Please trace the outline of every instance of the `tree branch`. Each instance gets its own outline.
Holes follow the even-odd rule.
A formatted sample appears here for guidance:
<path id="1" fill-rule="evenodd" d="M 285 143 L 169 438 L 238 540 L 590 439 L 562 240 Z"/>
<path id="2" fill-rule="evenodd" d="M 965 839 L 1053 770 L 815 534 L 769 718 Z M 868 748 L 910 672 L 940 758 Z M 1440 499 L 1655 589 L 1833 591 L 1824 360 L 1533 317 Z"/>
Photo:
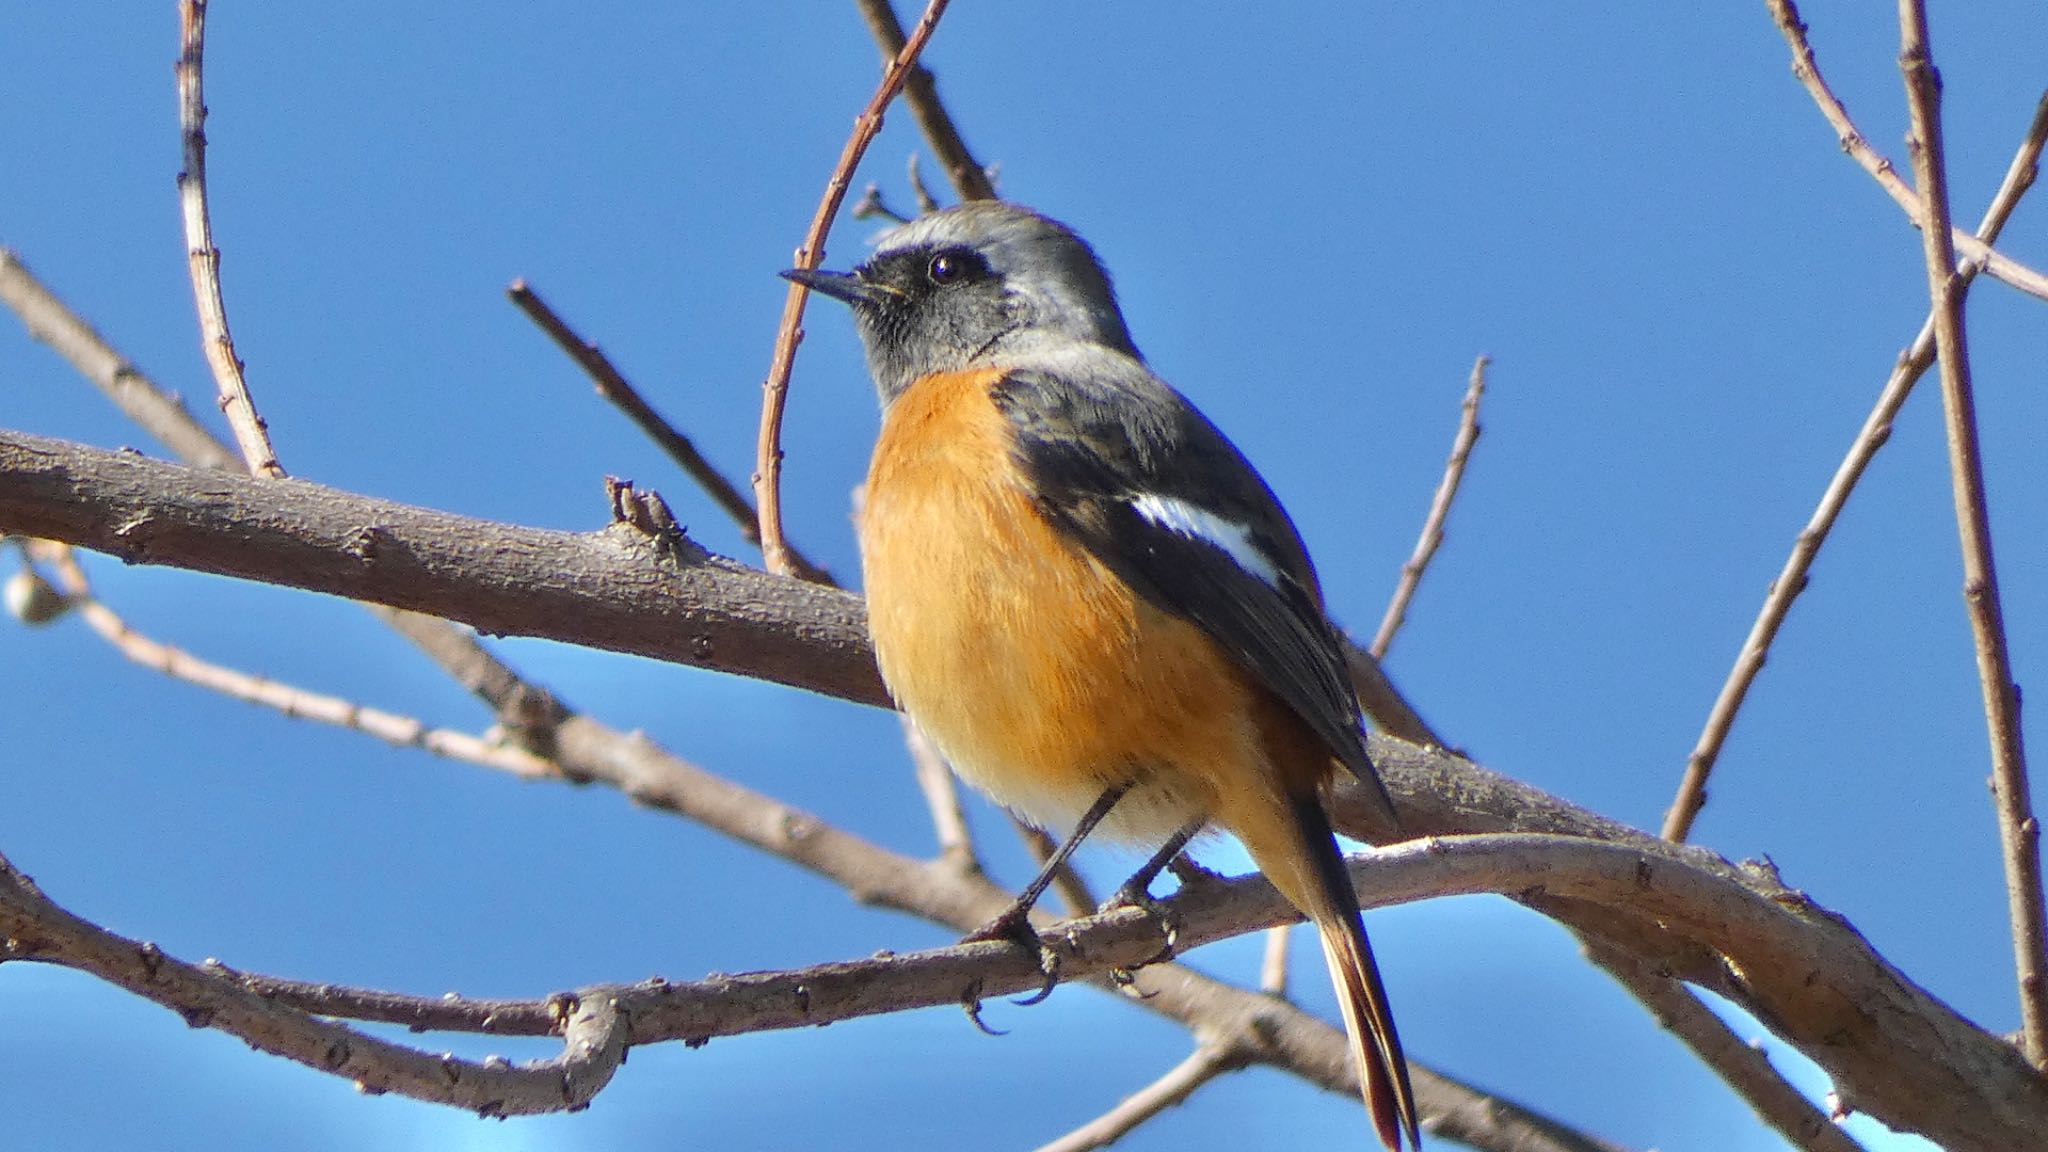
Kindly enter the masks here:
<path id="1" fill-rule="evenodd" d="M 666 562 L 642 539 L 619 540 L 621 529 L 585 536 L 511 528 L 359 498 L 296 481 L 259 482 L 7 433 L 0 436 L 0 528 L 116 550 L 128 556 L 354 595 L 377 595 L 473 618 L 479 625 L 721 668 L 876 704 L 881 697 L 852 597 L 705 557 Z M 1727 919 L 1728 940 L 1711 926 L 1681 931 L 1646 903 L 1633 911 L 1576 901 L 1548 882 L 1515 889 L 1523 901 L 1673 974 L 1729 995 L 1830 1072 L 1845 1103 L 1959 1148 L 1984 1147 L 2048 1122 L 2048 1086 L 2005 1042 L 1968 1024 L 1895 971 L 1839 920 L 1815 910 L 1801 895 L 1766 884 L 1754 904 L 1776 911 L 1787 948 L 1750 955 L 1751 929 Z M 1667 858 L 1739 885 L 1749 875 L 1695 849 L 1667 845 L 1443 753 L 1377 736 L 1371 746 L 1411 836 L 1517 828 L 1598 837 L 1638 857 Z M 792 813 L 758 831 L 793 859 L 834 851 L 802 816 Z M 1005 901 L 992 887 L 985 902 L 947 884 L 943 921 L 972 927 Z M 1341 830 L 1365 840 L 1388 838 L 1356 796 L 1335 797 Z M 1374 900 L 1406 899 L 1369 867 L 1360 882 Z M 620 766 L 625 789 L 643 800 L 647 783 Z M 1171 985 L 1140 981 L 1156 1001 L 1173 1002 Z M 558 734 L 566 760 L 579 728 L 572 720 Z M 915 871 L 883 869 L 879 879 L 907 885 Z M 1157 932 L 1145 924 L 1135 947 L 1157 950 Z M 849 887 L 860 897 L 878 900 L 899 889 Z M 1018 958 L 1016 978 L 1029 982 L 1036 966 Z"/>
<path id="2" fill-rule="evenodd" d="M 1812 564 L 1869 463 L 1889 438 L 1896 414 L 1935 358 L 1935 316 L 1931 310 L 1919 333 L 1897 363 L 1804 529 L 1800 532 L 1715 701 L 1687 764 L 1661 833 L 1667 839 L 1685 840 L 1706 801 L 1706 784 L 1744 702 L 1793 603 L 1806 588 Z M 2048 140 L 2048 94 L 2043 95 L 2014 159 L 1976 232 L 1986 244 L 1994 243 L 2022 196 L 2034 184 L 2044 140 Z M 1966 259 L 1956 272 L 1963 287 L 1974 279 L 1982 266 Z"/>
<path id="3" fill-rule="evenodd" d="M 1159 1114 L 1186 1101 L 1198 1089 L 1220 1075 L 1240 1069 L 1249 1062 L 1247 1055 L 1226 1042 L 1204 1042 L 1174 1067 L 1097 1118 L 1055 1140 L 1040 1146 L 1037 1152 L 1088 1152 L 1109 1146 Z"/>
<path id="4" fill-rule="evenodd" d="M 751 543 L 761 543 L 755 504 L 696 448 L 695 444 L 655 410 L 596 345 L 585 340 L 522 279 L 514 281 L 506 291 L 510 300 L 590 377 L 598 395 L 615 406 L 713 499 Z M 836 585 L 830 574 L 809 560 L 793 545 L 785 544 L 793 574 L 813 582 Z"/>
<path id="5" fill-rule="evenodd" d="M 1900 179 L 1891 161 L 1875 151 L 1820 74 L 1815 57 L 1794 0 L 1766 0 L 1770 10 L 1793 54 L 1792 70 L 1836 132 L 1843 151 L 1863 167 L 1918 226 L 1921 217 L 1920 196 Z M 2006 257 L 1975 237 L 1951 228 L 1948 241 L 1992 276 L 2029 295 L 2048 300 L 2048 276 Z"/>
<path id="6" fill-rule="evenodd" d="M 2048 921 L 2044 914 L 2038 823 L 2033 813 L 2019 715 L 2019 694 L 2013 679 L 1993 550 L 1962 306 L 1967 282 L 1955 275 L 1940 110 L 1940 81 L 1931 59 L 1922 0 L 1900 0 L 1901 66 L 1910 110 L 1909 148 L 1923 195 L 1919 208 L 1941 383 L 1953 495 L 1963 557 L 1964 591 L 1975 647 L 1991 748 L 1993 792 L 2002 847 L 2026 1054 L 2037 1068 L 2048 1068 Z"/>
<path id="7" fill-rule="evenodd" d="M 54 567 L 65 603 L 80 613 L 90 629 L 128 660 L 161 674 L 293 717 L 353 730 L 397 746 L 417 747 L 432 754 L 533 779 L 554 775 L 554 765 L 526 749 L 499 739 L 430 726 L 418 719 L 315 692 L 207 661 L 141 633 L 98 598 L 69 545 L 30 540 L 30 555 Z"/>
<path id="8" fill-rule="evenodd" d="M 409 1097 L 466 1108 L 487 1116 L 522 1115 L 582 1108 L 610 1081 L 630 1043 L 630 1028 L 615 1002 L 603 995 L 558 997 L 545 1003 L 554 1030 L 564 1037 L 564 1052 L 554 1059 L 517 1065 L 497 1058 L 476 1062 L 401 1045 L 273 1003 L 217 972 L 175 960 L 151 944 L 120 937 L 70 914 L 47 899 L 29 878 L 0 856 L 0 960 L 37 960 L 83 971 L 179 1013 L 192 1027 L 209 1027 L 236 1035 L 257 1049 L 351 1081 L 368 1093 L 395 1092 Z"/>
<path id="9" fill-rule="evenodd" d="M 1425 524 L 1409 560 L 1404 563 L 1398 584 L 1368 651 L 1375 661 L 1384 661 L 1396 633 L 1405 621 L 1406 612 L 1423 575 L 1443 540 L 1443 528 L 1460 485 L 1472 450 L 1481 432 L 1477 414 L 1486 383 L 1486 371 L 1491 359 L 1482 355 L 1475 361 L 1461 409 L 1460 422 L 1445 469 L 1425 519 Z"/>
<path id="10" fill-rule="evenodd" d="M 1873 1042 L 1895 1046 L 1878 1055 L 1875 1081 L 1836 1076 L 1842 1098 L 1895 1126 L 1921 1131 L 1955 1152 L 2010 1150 L 2048 1125 L 2048 1086 L 2012 1050 L 1961 1021 L 1874 956 L 1847 927 L 1760 871 L 1737 871 L 1702 853 L 1644 838 L 1639 847 L 1559 837 L 1508 834 L 1412 842 L 1353 862 L 1352 872 L 1373 907 L 1456 894 L 1503 893 L 1528 901 L 1596 908 L 1641 932 L 1672 938 L 1721 956 L 1719 982 L 1764 1008 L 1790 1009 L 1776 1024 L 1800 1034 L 1817 1028 L 1836 1064 Z M 963 995 L 1003 995 L 1036 986 L 1036 960 L 1002 943 L 977 942 L 922 952 L 695 982 L 593 987 L 574 994 L 578 1004 L 610 1004 L 632 1027 L 620 1043 L 696 1042 L 745 1032 L 804 1026 L 955 1001 Z M 16 954 L 111 973 L 117 981 L 180 1010 L 226 1003 L 240 1008 L 232 1024 L 253 1018 L 258 1005 L 228 999 L 229 976 L 180 966 L 170 984 L 137 977 L 144 951 L 98 931 L 57 935 L 44 928 L 47 910 L 13 893 L 2 907 Z M 1045 935 L 1071 975 L 1093 977 L 1145 960 L 1157 947 L 1156 928 L 1140 909 L 1122 909 L 1056 926 Z M 1172 898 L 1189 947 L 1292 919 L 1295 915 L 1261 877 L 1193 888 Z"/>
<path id="11" fill-rule="evenodd" d="M 586 534 L 520 528 L 357 497 L 301 481 L 271 483 L 0 431 L 0 530 L 70 542 L 137 562 L 158 563 L 289 585 L 461 621 L 487 633 L 553 638 L 757 677 L 880 705 L 886 700 L 867 645 L 861 603 L 849 593 L 771 576 L 704 552 L 686 539 L 659 541 L 623 524 Z"/>
<path id="12" fill-rule="evenodd" d="M 174 455 L 195 466 L 214 469 L 240 468 L 235 456 L 195 419 L 178 399 L 154 383 L 39 281 L 14 251 L 0 247 L 0 300 L 22 320 L 31 338 L 47 344 L 143 428 L 164 442 Z"/>
<path id="13" fill-rule="evenodd" d="M 212 239 L 206 185 L 203 79 L 206 0 L 180 0 L 181 50 L 177 71 L 184 164 L 178 182 L 190 272 L 206 358 L 215 376 L 220 401 L 250 473 L 276 479 L 285 475 L 270 442 L 265 423 L 257 411 L 230 334 L 219 276 L 220 254 Z"/>
<path id="14" fill-rule="evenodd" d="M 951 117 L 938 97 L 935 77 L 920 60 L 910 70 L 903 87 L 904 99 L 961 200 L 996 199 L 996 192 L 983 166 L 975 159 Z M 898 58 L 906 47 L 906 37 L 890 0 L 857 0 L 858 8 L 886 62 Z M 911 180 L 916 183 L 914 167 Z"/>
<path id="15" fill-rule="evenodd" d="M 1659 1025 L 1691 1049 L 1754 1109 L 1759 1119 L 1781 1134 L 1794 1147 L 1811 1152 L 1863 1152 L 1861 1145 L 1787 1081 L 1761 1048 L 1744 1042 L 1689 989 L 1619 950 L 1582 938 L 1588 958 L 1605 970 L 1648 1009 Z"/>
<path id="16" fill-rule="evenodd" d="M 767 569 L 780 575 L 794 574 L 795 568 L 783 536 L 780 502 L 780 428 L 809 289 L 793 281 L 789 288 L 764 390 L 754 481 L 760 540 Z M 864 111 L 858 116 L 802 244 L 794 255 L 796 268 L 815 269 L 824 256 L 824 243 L 861 157 L 881 127 L 887 106 L 901 88 L 950 0 L 929 0 L 922 18 L 889 65 Z"/>

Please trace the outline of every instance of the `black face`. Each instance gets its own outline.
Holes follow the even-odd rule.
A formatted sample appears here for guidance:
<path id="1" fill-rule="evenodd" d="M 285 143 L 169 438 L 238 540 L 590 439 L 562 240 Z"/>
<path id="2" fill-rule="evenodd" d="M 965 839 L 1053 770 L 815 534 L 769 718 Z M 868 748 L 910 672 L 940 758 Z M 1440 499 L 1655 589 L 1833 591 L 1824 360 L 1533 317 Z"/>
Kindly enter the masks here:
<path id="1" fill-rule="evenodd" d="M 875 380 L 886 402 L 925 375 L 963 368 L 1019 323 L 1018 306 L 984 255 L 967 246 L 923 246 L 884 253 L 858 268 L 855 275 L 872 289 L 852 301 Z"/>

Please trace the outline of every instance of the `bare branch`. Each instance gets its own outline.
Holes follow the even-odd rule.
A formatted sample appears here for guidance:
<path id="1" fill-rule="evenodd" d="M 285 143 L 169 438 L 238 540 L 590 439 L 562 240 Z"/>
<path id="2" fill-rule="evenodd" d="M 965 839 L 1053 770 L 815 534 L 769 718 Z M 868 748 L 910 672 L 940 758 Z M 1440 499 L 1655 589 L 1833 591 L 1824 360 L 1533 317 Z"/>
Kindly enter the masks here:
<path id="1" fill-rule="evenodd" d="M 810 291 L 803 284 L 790 284 L 764 391 L 754 484 L 758 509 L 759 534 L 766 567 L 775 574 L 792 575 L 796 570 L 783 535 L 780 501 L 780 430 L 796 348 L 802 337 L 801 323 Z M 900 90 L 947 6 L 948 0 L 930 0 L 921 19 L 885 71 L 881 82 L 860 116 L 832 174 L 802 246 L 795 253 L 796 268 L 815 269 L 824 255 L 824 243 L 862 154 L 881 128 L 886 107 Z"/>
<path id="2" fill-rule="evenodd" d="M 1804 529 L 1800 532 L 1713 705 L 1687 765 L 1661 833 L 1666 839 L 1685 840 L 1706 801 L 1706 783 L 1744 702 L 1793 603 L 1806 588 L 1812 564 L 1869 463 L 1889 438 L 1896 414 L 1935 358 L 1935 317 L 1932 310 L 1916 337 L 1900 358 Z M 1986 244 L 1994 242 L 2021 198 L 2035 180 L 2044 140 L 2048 140 L 2048 94 L 2044 94 L 2014 159 L 1976 232 Z M 1974 280 L 1981 266 L 1966 259 L 1956 272 L 1963 286 Z"/>
<path id="3" fill-rule="evenodd" d="M 1874 1042 L 1889 1046 L 1867 1071 L 1881 1079 L 1868 1083 L 1833 1068 L 1842 1099 L 1894 1125 L 1924 1132 L 1957 1152 L 2008 1148 L 2048 1122 L 2048 1086 L 2007 1046 L 1969 1026 L 1885 965 L 1844 925 L 1761 873 L 1735 870 L 1703 853 L 1643 838 L 1640 847 L 1550 836 L 1499 835 L 1412 842 L 1353 862 L 1353 873 L 1373 907 L 1447 895 L 1490 892 L 1603 911 L 1635 933 L 1660 937 L 1722 957 L 1715 983 L 1743 989 L 1764 1010 L 1782 1009 L 1797 1043 L 1838 1066 Z M 965 993 L 1001 996 L 1036 985 L 1037 960 L 1001 943 L 979 942 L 930 951 L 704 981 L 584 989 L 577 1000 L 608 1003 L 633 1024 L 625 1044 L 704 1039 L 750 1031 L 804 1026 L 952 1001 Z M 1093 977 L 1146 960 L 1157 948 L 1156 930 L 1143 910 L 1122 909 L 1056 926 L 1045 936 L 1071 975 Z M 1260 877 L 1192 888 L 1171 898 L 1189 947 L 1294 918 L 1294 914 Z M 20 958 L 50 959 L 127 981 L 135 945 L 100 945 L 101 934 L 52 941 L 45 909 L 6 904 L 7 934 Z M 179 985 L 156 998 L 182 1009 L 226 980 L 198 969 L 185 969 Z M 1172 986 L 1192 974 L 1170 969 L 1132 992 L 1173 1006 L 1189 1001 Z M 1340 1050 L 1327 1068 L 1307 1059 L 1300 1065 L 1319 1081 L 1347 1078 Z M 1278 1022 L 1288 1006 L 1245 992 Z M 1282 1030 L 1274 1029 L 1271 1050 L 1290 1060 Z M 189 986 L 195 977 L 210 977 L 204 989 Z"/>
<path id="4" fill-rule="evenodd" d="M 854 219 L 882 218 L 898 224 L 910 222 L 910 217 L 896 210 L 886 202 L 877 184 L 870 182 L 865 188 L 862 195 L 848 211 Z"/>
<path id="5" fill-rule="evenodd" d="M 2019 693 L 2013 680 L 1992 543 L 1963 312 L 1966 282 L 1955 274 L 1940 109 L 1940 81 L 1931 59 L 1923 0 L 1900 0 L 1901 65 L 1911 116 L 1909 147 L 1921 191 L 1921 224 L 1942 391 L 1953 494 L 1963 555 L 1964 594 L 1974 639 L 1992 755 L 1992 786 L 2003 854 L 2026 1054 L 2037 1068 L 2048 1068 L 2048 916 L 2044 916 L 2038 824 L 2032 810 L 2020 719 Z"/>
<path id="6" fill-rule="evenodd" d="M 1480 434 L 1478 411 L 1490 359 L 1483 355 L 1477 358 L 1471 372 L 1468 389 L 1461 405 L 1461 419 L 1447 463 L 1413 553 L 1403 566 L 1400 580 L 1368 651 L 1376 661 L 1383 661 L 1404 619 L 1409 605 L 1430 562 L 1443 541 L 1443 528 L 1459 487 L 1472 450 Z"/>
<path id="7" fill-rule="evenodd" d="M 996 199 L 996 193 L 986 171 L 973 155 L 937 94 L 935 78 L 920 61 L 910 71 L 904 83 L 904 98 L 928 143 L 943 167 L 962 200 Z M 906 45 L 906 38 L 890 0 L 857 0 L 858 8 L 886 62 L 900 57 Z M 911 182 L 920 192 L 921 207 L 929 200 L 913 168 Z"/>
<path id="8" fill-rule="evenodd" d="M 750 542 L 760 543 L 755 504 L 696 448 L 693 442 L 660 415 L 638 392 L 597 345 L 584 340 L 523 279 L 514 281 L 506 291 L 511 301 L 585 371 L 593 383 L 598 395 L 620 409 L 647 437 L 652 440 L 729 515 Z M 806 580 L 837 586 L 830 574 L 813 563 L 792 545 L 786 546 L 794 574 Z"/>
<path id="9" fill-rule="evenodd" d="M 2008 1042 L 1965 1022 L 1894 969 L 1841 919 L 1813 905 L 1803 893 L 1781 887 L 1768 869 L 1749 865 L 1727 872 L 1731 880 L 1756 885 L 1768 900 L 1812 929 L 1816 951 L 1760 963 L 1722 945 L 1703 951 L 1634 916 L 1618 919 L 1565 898 L 1554 887 L 1520 892 L 1521 901 L 1603 943 L 1617 946 L 1655 970 L 1706 987 L 1740 1004 L 1832 1076 L 1845 1110 L 1867 1111 L 1895 1127 L 1920 1131 L 1953 1150 L 1967 1137 L 1973 1147 L 1997 1149 L 1997 1138 L 1952 1108 L 1944 1092 L 1989 1093 L 2000 1110 L 2037 1097 L 2048 1107 L 2048 1084 Z M 1515 829 L 1597 838 L 1659 858 L 1668 852 L 1712 872 L 1729 866 L 1699 849 L 1669 845 L 1458 758 L 1378 738 L 1370 749 L 1410 835 L 1441 836 Z M 1345 834 L 1368 841 L 1384 833 L 1374 805 L 1352 784 L 1332 796 L 1334 823 Z M 1884 998 L 1904 997 L 1887 1008 L 1861 1000 L 1850 988 L 1884 989 Z M 1359 876 L 1360 892 L 1375 900 L 1382 880 L 1374 872 Z M 1939 1089 L 1923 1076 L 1940 1076 Z M 1746 935 L 1729 922 L 1731 936 Z"/>
<path id="10" fill-rule="evenodd" d="M 909 154 L 906 163 L 906 177 L 921 215 L 930 214 L 939 210 L 939 203 L 924 181 L 918 154 L 914 151 Z M 991 190 L 991 196 L 985 198 L 994 198 Z M 963 196 L 963 199 L 975 198 Z"/>
<path id="11" fill-rule="evenodd" d="M 265 424 L 255 407 L 229 331 L 219 276 L 220 254 L 212 239 L 206 187 L 203 75 L 206 0 L 180 0 L 181 50 L 177 71 L 184 164 L 178 182 L 190 272 L 205 354 L 216 380 L 220 403 L 251 474 L 276 479 L 285 475 L 270 442 Z"/>
<path id="12" fill-rule="evenodd" d="M 238 1036 L 258 1049 L 355 1082 L 366 1093 L 390 1092 L 469 1109 L 488 1116 L 521 1115 L 581 1108 L 610 1081 L 631 1042 L 627 1024 L 613 1001 L 604 995 L 557 998 L 549 1009 L 564 1040 L 564 1053 L 551 1060 L 516 1065 L 498 1058 L 477 1062 L 397 1044 L 269 1001 L 221 974 L 171 958 L 152 944 L 126 939 L 80 919 L 51 903 L 30 880 L 0 856 L 0 959 L 47 961 L 83 971 L 179 1013 L 191 1026 L 215 1028 Z"/>
<path id="13" fill-rule="evenodd" d="M 1614 948 L 1585 941 L 1586 954 L 1648 1008 L 1659 1024 L 1691 1049 L 1754 1109 L 1759 1119 L 1783 1136 L 1791 1146 L 1810 1152 L 1862 1152 L 1862 1146 L 1787 1081 L 1760 1048 L 1744 1042 L 1693 993 L 1678 982 L 1659 975 L 1642 962 Z"/>
<path id="14" fill-rule="evenodd" d="M 1187 1058 L 1103 1115 L 1055 1140 L 1040 1146 L 1037 1152 L 1084 1152 L 1107 1147 L 1162 1112 L 1183 1103 L 1193 1093 L 1218 1075 L 1239 1069 L 1248 1062 L 1246 1055 L 1228 1044 L 1213 1044 L 1201 1042 Z"/>
<path id="15" fill-rule="evenodd" d="M 199 467 L 233 471 L 242 468 L 234 453 L 188 413 L 180 403 L 137 369 L 83 319 L 34 278 L 12 254 L 0 250 L 0 298 L 24 320 L 32 336 L 47 343 L 139 425 L 186 462 Z M 546 690 L 527 683 L 468 633 L 444 620 L 373 604 L 370 611 L 417 646 L 465 688 L 480 695 L 497 711 L 501 722 L 515 731 L 553 715 L 557 707 Z"/>
<path id="16" fill-rule="evenodd" d="M 979 870 L 971 836 L 961 804 L 955 776 L 929 738 L 906 715 L 901 717 L 906 747 L 912 761 L 916 782 L 926 802 L 933 825 L 941 859 L 959 867 Z"/>
<path id="17" fill-rule="evenodd" d="M 0 531 L 60 540 L 122 557 L 274 582 L 461 621 L 489 634 L 601 638 L 594 646 L 753 675 L 878 704 L 886 699 L 868 647 L 861 602 L 849 593 L 766 574 L 703 552 L 686 540 L 658 542 L 625 525 L 586 535 L 518 528 L 360 498 L 300 481 L 262 482 L 27 436 L 0 433 Z"/>
<path id="18" fill-rule="evenodd" d="M 121 408 L 132 419 L 163 441 L 175 455 L 196 466 L 219 469 L 242 467 L 233 454 L 196 421 L 177 399 L 156 385 L 34 276 L 15 252 L 0 247 L 0 298 L 23 322 L 30 336 L 52 348 Z"/>
<path id="19" fill-rule="evenodd" d="M 1284 925 L 1268 930 L 1260 968 L 1259 988 L 1262 992 L 1277 997 L 1287 996 L 1289 959 L 1291 950 L 1292 926 Z"/>
<path id="20" fill-rule="evenodd" d="M 296 481 L 256 482 L 8 434 L 0 437 L 0 528 L 119 550 L 137 559 L 187 562 L 204 557 L 215 570 L 292 582 L 350 595 L 389 594 L 475 615 L 482 627 L 524 631 L 531 620 L 555 638 L 708 664 L 873 703 L 882 698 L 851 596 L 798 582 L 777 580 L 712 560 L 664 567 L 642 542 L 511 529 L 345 496 Z M 1847 1104 L 1960 1147 L 1995 1147 L 1987 1133 L 2029 1131 L 2048 1122 L 2048 1085 L 2004 1042 L 1971 1026 L 1905 980 L 1839 921 L 1813 910 L 1799 894 L 1774 888 L 1760 903 L 1795 921 L 1796 951 L 1759 956 L 1708 934 L 1716 948 L 1688 939 L 1645 902 L 1633 913 L 1572 903 L 1557 885 L 1544 882 L 1515 889 L 1526 902 L 1666 970 L 1736 999 L 1830 1072 Z M 1627 849 L 1633 859 L 1670 857 L 1739 883 L 1744 874 L 1692 849 L 1669 846 L 1442 753 L 1376 737 L 1371 748 L 1412 836 L 1523 827 L 1599 837 Z M 737 803 L 730 814 L 791 859 L 826 860 L 851 849 L 796 813 L 763 820 L 759 810 Z M 1000 890 L 955 883 L 916 893 L 920 915 L 942 898 L 944 922 L 972 927 L 1007 902 Z M 846 882 L 859 897 L 887 902 L 931 876 L 912 862 Z M 1340 830 L 1368 841 L 1388 837 L 1355 797 L 1336 795 Z M 377 525 L 380 563 L 365 565 L 347 547 L 362 525 Z M 1405 898 L 1388 887 L 1375 858 L 1359 882 L 1376 900 Z M 556 735 L 565 765 L 585 728 L 572 719 Z M 1174 999 L 1157 981 L 1140 983 L 1155 1010 L 1168 1011 Z M 628 608 L 629 593 L 647 571 L 659 594 Z M 621 764 L 622 787 L 645 802 L 649 783 Z M 1146 955 L 1157 949 L 1157 933 L 1147 923 L 1137 932 Z M 621 750 L 617 734 L 601 733 L 598 758 Z M 1738 942 L 1751 939 L 1738 920 L 1719 921 Z M 318 513 L 321 530 L 294 529 L 295 520 Z M 1017 979 L 1029 982 L 1037 968 L 1019 956 Z M 1344 1075 L 1341 1047 L 1333 1047 L 1332 1076 Z M 691 641 L 717 626 L 708 649 Z M 557 580 L 580 566 L 589 580 Z"/>
<path id="21" fill-rule="evenodd" d="M 1769 7 L 1793 54 L 1792 70 L 1836 132 L 1843 150 L 1870 174 L 1918 226 L 1922 216 L 1919 195 L 1899 177 L 1891 161 L 1875 151 L 1821 75 L 1794 0 L 1766 0 Z M 2006 257 L 1978 238 L 1951 228 L 1949 243 L 1995 278 L 2029 295 L 2048 300 L 2048 276 Z"/>
<path id="22" fill-rule="evenodd" d="M 55 569 L 64 595 L 92 630 L 126 658 L 146 668 L 243 701 L 271 708 L 285 715 L 358 731 L 394 745 L 416 747 L 439 756 L 504 771 L 529 779 L 555 775 L 553 765 L 523 748 L 473 734 L 428 726 L 420 720 L 317 693 L 206 661 L 142 634 L 98 598 L 69 545 L 35 541 L 29 551 Z"/>
<path id="23" fill-rule="evenodd" d="M 1347 668 L 1352 686 L 1358 697 L 1364 714 L 1383 731 L 1413 743 L 1441 746 L 1442 741 L 1419 713 L 1405 698 L 1373 657 L 1348 637 L 1344 637 Z"/>

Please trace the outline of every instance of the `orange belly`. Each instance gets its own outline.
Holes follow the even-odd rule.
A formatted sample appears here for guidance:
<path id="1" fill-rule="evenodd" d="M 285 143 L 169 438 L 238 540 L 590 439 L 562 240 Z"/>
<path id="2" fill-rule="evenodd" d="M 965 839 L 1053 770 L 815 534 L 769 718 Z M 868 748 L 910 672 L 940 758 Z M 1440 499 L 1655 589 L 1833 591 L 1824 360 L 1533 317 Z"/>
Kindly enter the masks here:
<path id="1" fill-rule="evenodd" d="M 1068 823 L 1114 783 L 1133 785 L 1106 829 L 1113 835 L 1151 843 L 1218 810 L 1216 785 L 1265 760 L 1245 674 L 1194 626 L 1152 607 L 1038 513 L 1009 451 L 1006 421 L 988 395 L 1000 373 L 988 370 L 927 378 L 897 398 L 886 417 L 869 477 L 861 534 L 870 624 L 880 669 L 899 705 L 919 723 L 965 779 L 1040 824 Z"/>

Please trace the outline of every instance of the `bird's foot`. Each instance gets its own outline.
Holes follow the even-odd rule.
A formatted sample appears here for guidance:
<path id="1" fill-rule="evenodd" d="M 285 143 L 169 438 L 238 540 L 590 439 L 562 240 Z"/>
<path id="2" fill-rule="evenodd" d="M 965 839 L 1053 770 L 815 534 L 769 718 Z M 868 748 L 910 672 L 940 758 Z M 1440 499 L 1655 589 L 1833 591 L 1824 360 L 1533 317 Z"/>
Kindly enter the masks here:
<path id="1" fill-rule="evenodd" d="M 1168 961 L 1176 955 L 1181 924 L 1178 914 L 1150 894 L 1146 888 L 1134 880 L 1119 888 L 1100 908 L 1098 912 L 1108 912 L 1128 907 L 1140 910 L 1160 931 L 1163 943 L 1159 952 L 1138 964 L 1112 970 L 1112 977 L 1118 984 L 1129 985 L 1136 969 Z"/>
<path id="2" fill-rule="evenodd" d="M 1044 940 L 1030 922 L 1030 905 L 1019 902 L 991 921 L 962 939 L 962 943 L 989 941 L 1009 942 L 1035 955 L 1042 982 L 1038 992 L 1012 1002 L 1020 1006 L 1036 1005 L 1049 997 L 1059 981 L 1060 957 Z M 978 1018 L 978 997 L 968 1014 L 984 1032 L 991 1032 Z"/>

